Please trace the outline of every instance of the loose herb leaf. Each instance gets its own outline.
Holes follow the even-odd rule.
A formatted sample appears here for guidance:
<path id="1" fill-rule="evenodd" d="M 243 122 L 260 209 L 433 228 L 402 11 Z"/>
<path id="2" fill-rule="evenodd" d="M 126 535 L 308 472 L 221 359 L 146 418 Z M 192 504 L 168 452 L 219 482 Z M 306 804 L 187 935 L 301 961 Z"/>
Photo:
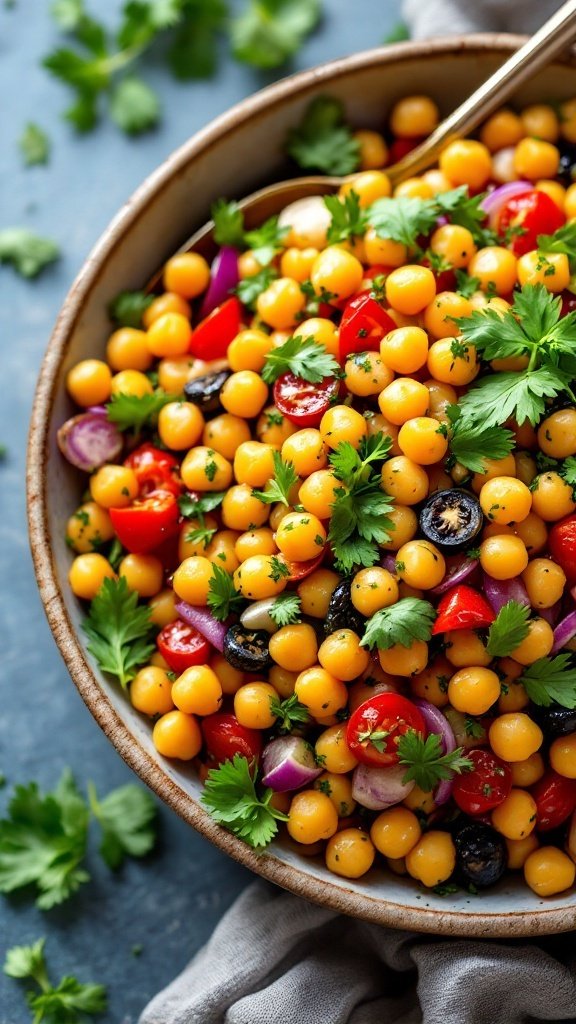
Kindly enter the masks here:
<path id="1" fill-rule="evenodd" d="M 509 430 L 499 426 L 487 427 L 481 419 L 477 421 L 470 418 L 463 418 L 459 405 L 452 405 L 447 408 L 446 413 L 451 423 L 452 429 L 449 445 L 453 457 L 460 463 L 475 473 L 486 473 L 485 459 L 501 460 L 512 451 L 515 443 L 514 434 Z"/>
<path id="2" fill-rule="evenodd" d="M 216 821 L 254 848 L 260 849 L 269 844 L 277 832 L 277 820 L 287 821 L 287 816 L 269 804 L 274 792 L 270 789 L 265 789 L 260 799 L 256 791 L 257 767 L 251 766 L 245 757 L 235 754 L 232 761 L 226 761 L 217 768 L 210 769 L 201 796 L 201 801 L 208 809 Z"/>
<path id="3" fill-rule="evenodd" d="M 279 452 L 275 450 L 273 454 L 274 472 L 274 477 L 267 482 L 264 491 L 253 490 L 251 494 L 265 504 L 280 502 L 287 506 L 290 506 L 289 494 L 294 485 L 299 481 L 292 462 L 283 460 Z"/>
<path id="4" fill-rule="evenodd" d="M 146 427 L 155 426 L 158 415 L 163 406 L 175 400 L 175 396 L 167 393 L 158 388 L 152 393 L 139 396 L 121 393 L 113 395 L 107 406 L 107 417 L 109 421 L 115 423 L 121 431 L 132 431 L 137 435 Z"/>
<path id="5" fill-rule="evenodd" d="M 261 293 L 267 290 L 270 285 L 278 276 L 278 272 L 275 267 L 269 266 L 265 266 L 262 270 L 241 280 L 236 287 L 235 292 L 240 300 L 245 306 L 254 311 L 256 307 L 256 302 Z"/>
<path id="6" fill-rule="evenodd" d="M 149 638 L 153 627 L 150 621 L 150 608 L 146 605 L 139 605 L 137 592 L 130 591 L 125 576 L 116 580 L 108 578 L 104 580 L 101 588 L 91 602 L 89 613 L 83 623 L 83 629 L 89 639 L 88 649 L 98 662 L 101 670 L 117 677 L 124 689 L 135 675 L 138 668 L 145 664 L 155 647 Z"/>
<path id="7" fill-rule="evenodd" d="M 408 27 L 405 23 L 400 21 L 394 25 L 382 40 L 382 44 L 389 44 L 406 41 L 406 40 L 410 39 L 410 32 Z"/>
<path id="8" fill-rule="evenodd" d="M 25 165 L 30 166 L 48 163 L 50 152 L 50 141 L 48 136 L 36 123 L 28 122 L 19 140 L 19 146 Z"/>
<path id="9" fill-rule="evenodd" d="M 497 426 L 514 416 L 520 426 L 527 420 L 533 425 L 537 424 L 545 412 L 547 398 L 554 398 L 565 390 L 570 393 L 571 375 L 549 365 L 533 371 L 496 373 L 483 378 L 471 387 L 467 393 L 460 398 L 459 405 L 462 413 L 466 418 L 482 422 L 485 427 Z"/>
<path id="10" fill-rule="evenodd" d="M 284 344 L 271 350 L 266 356 L 266 362 L 260 374 L 266 383 L 270 384 L 287 371 L 311 383 L 318 383 L 325 377 L 339 374 L 340 366 L 334 357 L 327 352 L 325 346 L 309 337 L 305 339 L 297 336 L 289 338 Z"/>
<path id="11" fill-rule="evenodd" d="M 480 281 L 478 278 L 470 276 L 468 273 L 458 268 L 455 269 L 456 285 L 456 291 L 466 298 L 470 298 L 476 291 L 480 290 Z"/>
<path id="12" fill-rule="evenodd" d="M 54 0 L 50 7 L 50 14 L 58 26 L 65 32 L 70 32 L 77 28 L 84 14 L 84 5 L 83 0 Z"/>
<path id="13" fill-rule="evenodd" d="M 373 463 L 385 459 L 390 449 L 391 439 L 380 432 L 365 439 L 357 450 L 348 442 L 340 442 L 330 457 L 331 466 L 337 478 L 342 481 L 343 487 L 336 489 L 330 522 L 329 539 L 338 568 L 347 574 L 356 566 L 371 566 L 378 560 L 380 552 L 378 545 L 389 541 L 392 524 L 388 514 L 393 507 L 393 499 L 382 490 L 380 472 L 374 472 Z"/>
<path id="14" fill-rule="evenodd" d="M 208 492 L 197 498 L 187 492 L 178 499 L 179 511 L 184 518 L 197 519 L 204 524 L 204 515 L 220 506 L 227 492 L 223 491 L 221 492 Z"/>
<path id="15" fill-rule="evenodd" d="M 342 199 L 337 195 L 327 195 L 323 197 L 324 203 L 331 215 L 332 220 L 327 233 L 327 239 L 330 244 L 335 244 L 350 240 L 363 235 L 367 226 L 367 213 L 365 209 L 361 208 L 358 194 L 352 188 Z"/>
<path id="16" fill-rule="evenodd" d="M 528 695 L 533 702 L 541 706 L 550 706 L 554 701 L 563 707 L 571 709 L 576 708 L 576 670 L 573 666 L 571 655 L 567 653 L 562 653 L 552 657 L 541 658 L 525 669 L 519 680 L 523 685 Z"/>
<path id="17" fill-rule="evenodd" d="M 159 99 L 150 86 L 135 76 L 131 76 L 120 81 L 111 93 L 109 110 L 111 119 L 128 135 L 138 135 L 156 126 L 160 119 L 161 111 Z"/>
<path id="18" fill-rule="evenodd" d="M 123 291 L 117 295 L 108 306 L 108 312 L 111 319 L 118 327 L 130 327 L 138 329 L 142 328 L 142 318 L 144 313 L 154 300 L 154 295 L 147 294 L 141 291 Z"/>
<path id="19" fill-rule="evenodd" d="M 499 611 L 494 621 L 490 626 L 488 635 L 487 650 L 492 657 L 504 657 L 512 653 L 515 648 L 525 639 L 529 632 L 529 627 L 528 623 L 531 612 L 530 607 L 521 604 L 511 599 Z"/>
<path id="20" fill-rule="evenodd" d="M 269 610 L 270 618 L 280 627 L 297 623 L 301 621 L 301 599 L 297 593 L 285 592 L 276 597 Z"/>
<path id="21" fill-rule="evenodd" d="M 207 604 L 215 619 L 223 623 L 233 611 L 238 611 L 243 605 L 243 598 L 235 589 L 232 576 L 222 567 L 213 562 L 212 571 L 212 576 L 209 582 L 209 591 L 207 599 Z"/>
<path id="22" fill-rule="evenodd" d="M 442 745 L 440 736 L 431 732 L 425 739 L 414 730 L 409 730 L 398 740 L 399 763 L 408 769 L 402 781 L 406 783 L 413 780 L 425 793 L 433 790 L 440 781 L 452 778 L 454 774 L 473 769 L 473 762 L 465 755 L 462 746 L 449 753 L 442 754 Z"/>
<path id="23" fill-rule="evenodd" d="M 301 168 L 318 170 L 328 174 L 346 175 L 358 170 L 360 162 L 360 145 L 345 122 L 343 106 L 339 100 L 324 96 L 319 96 L 311 102 L 306 111 L 300 125 L 290 131 L 287 140 L 287 152 Z"/>
<path id="24" fill-rule="evenodd" d="M 309 722 L 310 715 L 307 707 L 298 701 L 296 694 L 292 694 L 291 696 L 283 700 L 276 697 L 270 699 L 270 709 L 272 714 L 276 716 L 277 720 L 276 724 L 282 734 L 291 732 L 293 726 Z"/>
<path id="25" fill-rule="evenodd" d="M 469 230 L 478 246 L 494 245 L 497 240 L 494 234 L 490 229 L 482 227 L 488 217 L 482 207 L 482 203 L 485 198 L 485 194 L 480 194 L 470 197 L 467 186 L 461 186 L 447 192 L 438 194 L 435 198 L 439 214 L 448 216 L 451 223 L 461 226 Z"/>
<path id="26" fill-rule="evenodd" d="M 179 26 L 176 32 L 173 43 L 168 53 L 168 59 L 172 72 L 177 79 L 184 80 L 198 79 L 211 77 L 216 71 L 218 59 L 218 34 L 224 28 L 228 12 L 227 3 L 223 0 L 188 0 L 183 8 L 185 19 Z M 176 5 L 180 7 L 180 0 L 176 0 Z"/>
<path id="27" fill-rule="evenodd" d="M 306 37 L 315 27 L 319 21 L 321 10 L 320 0 L 249 0 L 247 7 L 230 25 L 231 41 L 235 58 L 260 69 L 277 68 L 297 52 Z"/>
<path id="28" fill-rule="evenodd" d="M 438 217 L 437 205 L 434 200 L 423 199 L 416 197 L 387 197 L 376 200 L 368 209 L 367 214 L 369 224 L 374 228 L 378 237 L 403 243 L 409 249 L 414 247 L 418 236 L 429 234 L 435 224 Z"/>
<path id="29" fill-rule="evenodd" d="M 555 232 L 551 235 L 538 235 L 537 242 L 538 249 L 546 253 L 562 253 L 567 254 L 571 268 L 576 259 L 576 224 L 573 220 L 562 226 Z"/>
<path id="30" fill-rule="evenodd" d="M 244 233 L 244 243 L 251 249 L 256 260 L 263 267 L 267 266 L 281 250 L 283 240 L 291 229 L 287 226 L 281 228 L 278 223 L 278 216 L 273 216 L 264 222 L 259 228 Z"/>
<path id="31" fill-rule="evenodd" d="M 433 625 L 436 618 L 436 611 L 430 602 L 416 598 L 403 598 L 392 605 L 378 611 L 367 620 L 365 633 L 360 645 L 381 650 L 386 650 L 397 644 L 408 647 L 418 640 L 427 642 L 431 639 Z"/>
<path id="32" fill-rule="evenodd" d="M 33 278 L 37 276 L 47 267 L 58 259 L 60 255 L 59 247 L 53 241 L 36 235 L 27 229 L 23 228 L 7 228 L 0 231 L 0 263 L 10 264 L 18 274 L 26 278 Z"/>
<path id="33" fill-rule="evenodd" d="M 211 206 L 211 216 L 214 222 L 214 241 L 221 246 L 230 246 L 234 248 L 242 249 L 244 245 L 244 217 L 236 202 L 219 199 Z"/>
<path id="34" fill-rule="evenodd" d="M 27 990 L 26 997 L 29 1008 L 34 1013 L 33 1024 L 78 1024 L 85 1019 L 85 1015 L 95 1015 L 105 1012 L 107 1008 L 106 990 L 102 985 L 91 983 L 80 983 L 74 976 L 64 976 L 55 988 L 50 981 L 44 953 L 45 939 L 43 938 L 30 946 L 11 947 L 7 952 L 3 970 L 8 976 L 22 980 L 31 978 L 41 991 Z"/>
<path id="35" fill-rule="evenodd" d="M 130 784 L 115 789 L 102 799 L 98 799 L 94 784 L 88 783 L 88 791 L 91 809 L 102 829 L 100 852 L 108 867 L 114 870 L 120 867 L 126 856 L 142 857 L 152 849 L 156 840 L 156 830 L 154 824 L 156 816 L 156 805 L 150 793 L 141 786 Z"/>

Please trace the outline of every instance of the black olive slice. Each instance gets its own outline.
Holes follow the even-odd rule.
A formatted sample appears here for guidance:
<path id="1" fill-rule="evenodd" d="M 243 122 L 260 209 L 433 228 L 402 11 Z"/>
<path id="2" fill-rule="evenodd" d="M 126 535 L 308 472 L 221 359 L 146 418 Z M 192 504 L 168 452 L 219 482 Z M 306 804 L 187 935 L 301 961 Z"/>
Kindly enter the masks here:
<path id="1" fill-rule="evenodd" d="M 456 852 L 456 872 L 464 882 L 471 883 L 479 888 L 486 888 L 498 882 L 507 868 L 507 850 L 504 837 L 487 824 L 472 822 L 468 822 L 455 832 L 454 841 Z"/>
<path id="2" fill-rule="evenodd" d="M 331 596 L 324 624 L 324 630 L 327 636 L 340 629 L 349 629 L 362 636 L 364 632 L 365 624 L 364 618 L 353 606 L 351 598 L 351 583 L 350 579 L 343 579 L 336 587 Z"/>
<path id="3" fill-rule="evenodd" d="M 225 658 L 231 665 L 241 671 L 260 672 L 272 666 L 272 660 L 269 653 L 269 634 L 263 630 L 254 630 L 246 629 L 240 622 L 231 626 L 224 637 L 223 652 Z"/>
<path id="4" fill-rule="evenodd" d="M 188 400 L 197 406 L 203 412 L 216 412 L 221 408 L 220 399 L 220 393 L 223 386 L 232 373 L 228 370 L 224 369 L 219 371 L 207 374 L 188 381 L 184 386 L 184 392 Z"/>
<path id="5" fill-rule="evenodd" d="M 534 705 L 530 708 L 530 716 L 535 720 L 542 730 L 546 738 L 550 740 L 576 732 L 576 709 L 568 709 L 554 702 L 549 707 Z"/>
<path id="6" fill-rule="evenodd" d="M 470 544 L 481 530 L 483 523 L 483 516 L 478 499 L 472 494 L 460 488 L 451 488 L 434 493 L 426 502 L 421 510 L 419 520 L 420 528 L 425 537 L 440 548 L 447 551 L 454 551 Z"/>

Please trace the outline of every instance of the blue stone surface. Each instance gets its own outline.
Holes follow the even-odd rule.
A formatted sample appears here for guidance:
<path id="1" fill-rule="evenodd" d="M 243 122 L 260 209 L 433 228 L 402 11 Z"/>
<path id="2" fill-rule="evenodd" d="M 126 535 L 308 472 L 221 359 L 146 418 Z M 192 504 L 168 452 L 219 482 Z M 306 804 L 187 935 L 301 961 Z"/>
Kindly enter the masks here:
<path id="1" fill-rule="evenodd" d="M 69 100 L 68 91 L 41 69 L 41 58 L 61 43 L 45 0 L 15 0 L 14 7 L 0 6 L 0 227 L 24 226 L 61 243 L 62 260 L 33 283 L 22 280 L 9 268 L 0 267 L 0 441 L 8 450 L 0 466 L 0 769 L 8 782 L 0 794 L 0 814 L 4 811 L 12 785 L 36 779 L 42 788 L 53 788 L 65 764 L 70 766 L 81 788 L 92 778 L 100 794 L 135 779 L 95 724 L 69 679 L 42 613 L 28 550 L 24 486 L 26 434 L 37 373 L 55 318 L 72 280 L 107 223 L 132 191 L 167 155 L 212 118 L 275 78 L 236 64 L 224 52 L 216 79 L 183 85 L 172 80 L 158 54 L 151 53 L 141 72 L 161 95 L 164 114 L 160 128 L 136 140 L 130 140 L 105 119 L 92 134 L 76 137 L 61 115 Z M 133 1024 L 149 998 L 172 979 L 206 940 L 220 916 L 252 877 L 189 828 L 165 807 L 159 807 L 161 833 L 157 851 L 143 861 L 131 861 L 117 874 L 110 873 L 98 856 L 96 834 L 91 837 L 88 866 L 93 880 L 62 907 L 43 914 L 29 897 L 0 898 L 0 962 L 9 946 L 28 943 L 46 934 L 48 960 L 54 980 L 68 973 L 107 984 L 110 1007 L 105 1019 L 112 1024 Z M 399 18 L 399 0 L 325 0 L 325 21 L 282 74 L 378 44 Z M 27 121 L 37 122 L 53 140 L 49 166 L 23 168 L 17 141 Z M 0 974 L 0 1024 L 18 1024 L 29 1020 L 20 984 Z M 89 0 L 88 7 L 112 25 L 116 24 L 119 0 Z M 133 955 L 133 946 L 143 946 L 140 956 Z"/>

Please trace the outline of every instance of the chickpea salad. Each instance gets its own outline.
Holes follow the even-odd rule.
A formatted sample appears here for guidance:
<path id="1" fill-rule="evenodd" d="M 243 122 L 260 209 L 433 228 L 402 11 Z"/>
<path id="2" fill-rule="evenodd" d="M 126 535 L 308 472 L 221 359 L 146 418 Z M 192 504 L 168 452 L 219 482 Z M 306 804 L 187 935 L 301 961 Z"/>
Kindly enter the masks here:
<path id="1" fill-rule="evenodd" d="M 261 850 L 279 833 L 304 855 L 323 857 L 330 872 L 351 880 L 367 874 L 375 863 L 445 895 L 460 887 L 479 892 L 513 871 L 541 898 L 570 891 L 576 875 L 576 297 L 576 101 L 497 111 L 477 136 L 448 144 L 436 167 L 393 188 L 385 170 L 435 128 L 440 114 L 429 97 L 411 96 L 396 102 L 384 131 L 349 129 L 338 101 L 318 97 L 286 143 L 296 165 L 346 176 L 338 193 L 301 199 L 250 231 L 236 202 L 221 200 L 213 205 L 215 256 L 211 265 L 195 251 L 169 258 L 157 293 L 124 292 L 109 307 L 113 326 L 104 358 L 86 359 L 69 369 L 66 388 L 79 411 L 58 430 L 62 456 L 89 475 L 84 499 L 67 523 L 71 590 L 86 606 L 87 649 L 149 721 L 158 754 L 192 764 L 203 782 L 202 803 L 221 826 Z"/>

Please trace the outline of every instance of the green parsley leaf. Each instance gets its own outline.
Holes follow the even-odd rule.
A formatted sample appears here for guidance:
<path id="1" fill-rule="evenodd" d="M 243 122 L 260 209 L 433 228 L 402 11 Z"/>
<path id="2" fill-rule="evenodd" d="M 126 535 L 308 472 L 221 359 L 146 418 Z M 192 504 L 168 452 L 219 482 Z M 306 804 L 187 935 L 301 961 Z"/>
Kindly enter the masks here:
<path id="1" fill-rule="evenodd" d="M 298 701 L 297 694 L 293 694 L 284 700 L 274 697 L 270 698 L 270 709 L 272 714 L 276 716 L 277 720 L 276 724 L 282 734 L 291 732 L 294 725 L 298 725 L 310 722 L 310 715 L 307 707 Z"/>
<path id="2" fill-rule="evenodd" d="M 214 223 L 214 241 L 221 246 L 230 246 L 241 250 L 244 246 L 244 219 L 243 214 L 235 201 L 228 201 L 224 199 L 218 199 L 211 207 L 211 216 Z"/>
<path id="3" fill-rule="evenodd" d="M 520 426 L 527 420 L 533 425 L 537 424 L 545 412 L 547 398 L 554 398 L 564 391 L 570 392 L 571 376 L 566 373 L 551 366 L 546 366 L 532 371 L 495 373 L 476 382 L 458 402 L 463 416 L 483 422 L 484 427 L 498 426 L 513 416 Z"/>
<path id="4" fill-rule="evenodd" d="M 425 793 L 433 790 L 440 781 L 450 779 L 455 775 L 474 768 L 471 759 L 465 756 L 463 748 L 459 747 L 449 753 L 443 754 L 440 736 L 431 732 L 425 739 L 414 730 L 408 730 L 398 741 L 399 763 L 408 769 L 402 781 L 406 783 L 413 780 Z"/>
<path id="5" fill-rule="evenodd" d="M 515 443 L 514 434 L 509 430 L 499 426 L 486 426 L 480 418 L 478 421 L 463 417 L 459 406 L 453 405 L 447 407 L 446 413 L 451 423 L 452 430 L 449 445 L 453 458 L 474 473 L 486 473 L 485 459 L 502 459 L 513 450 Z"/>
<path id="6" fill-rule="evenodd" d="M 84 1015 L 95 1015 L 105 1012 L 107 1008 L 106 990 L 102 985 L 91 983 L 82 984 L 74 976 L 64 976 L 55 988 L 50 981 L 44 953 L 45 939 L 41 938 L 31 946 L 12 947 L 7 952 L 3 970 L 9 976 L 23 980 L 29 978 L 35 982 L 41 992 L 30 990 L 25 993 L 30 1010 L 35 1014 L 33 1024 L 78 1024 L 85 1019 Z"/>
<path id="7" fill-rule="evenodd" d="M 451 223 L 461 226 L 469 230 L 478 246 L 486 246 L 497 242 L 494 232 L 482 226 L 488 217 L 482 207 L 482 203 L 485 198 L 485 193 L 470 197 L 467 186 L 461 186 L 447 192 L 438 194 L 435 198 L 439 214 L 448 216 Z"/>
<path id="8" fill-rule="evenodd" d="M 318 383 L 325 377 L 339 374 L 340 366 L 334 357 L 327 353 L 325 346 L 317 342 L 312 337 L 302 338 L 297 336 L 289 338 L 281 345 L 271 350 L 266 356 L 265 364 L 261 372 L 261 376 L 266 383 L 271 384 L 284 373 L 290 371 L 295 375 L 311 383 Z"/>
<path id="9" fill-rule="evenodd" d="M 50 141 L 48 135 L 36 124 L 32 122 L 28 122 L 19 140 L 19 146 L 25 165 L 30 166 L 41 164 L 47 164 L 49 160 L 50 150 Z"/>
<path id="10" fill-rule="evenodd" d="M 7 951 L 3 969 L 4 973 L 9 977 L 21 979 L 31 977 L 35 979 L 46 975 L 46 967 L 44 953 L 46 938 L 41 938 L 32 945 L 28 946 L 15 946 Z"/>
<path id="11" fill-rule="evenodd" d="M 58 26 L 65 32 L 70 32 L 77 28 L 82 18 L 85 13 L 83 0 L 54 0 L 50 7 L 50 14 Z"/>
<path id="12" fill-rule="evenodd" d="M 153 626 L 150 621 L 150 608 L 146 605 L 138 605 L 138 593 L 129 590 L 125 576 L 118 579 L 105 579 L 99 591 L 91 602 L 89 612 L 82 627 L 89 639 L 88 650 L 96 658 L 102 671 L 117 677 L 123 689 L 133 679 L 138 668 L 144 665 L 156 646 L 149 640 Z"/>
<path id="13" fill-rule="evenodd" d="M 460 294 L 466 298 L 470 298 L 476 291 L 480 290 L 480 281 L 478 278 L 470 276 L 468 273 L 458 268 L 455 269 L 456 285 L 456 292 Z"/>
<path id="14" fill-rule="evenodd" d="M 464 726 L 466 737 L 477 739 L 484 738 L 486 731 L 482 724 L 470 716 L 465 716 Z"/>
<path id="15" fill-rule="evenodd" d="M 576 262 L 576 224 L 572 221 L 563 225 L 555 232 L 551 235 L 539 235 L 537 238 L 537 245 L 539 250 L 547 253 L 563 253 L 567 255 L 571 269 L 574 262 Z"/>
<path id="16" fill-rule="evenodd" d="M 327 239 L 330 244 L 335 244 L 350 240 L 363 235 L 367 226 L 367 213 L 365 209 L 361 208 L 358 194 L 352 189 L 342 199 L 337 195 L 325 195 L 323 199 L 324 203 L 331 215 L 331 222 L 327 234 Z"/>
<path id="17" fill-rule="evenodd" d="M 372 463 L 383 461 L 387 456 L 392 445 L 392 439 L 380 431 L 363 439 L 358 450 L 349 442 L 340 442 L 329 457 L 330 463 L 336 477 L 350 488 L 362 482 L 366 482 L 368 478 L 366 471 Z"/>
<path id="18" fill-rule="evenodd" d="M 36 235 L 24 228 L 7 228 L 0 231 L 0 263 L 11 264 L 17 273 L 26 278 L 33 278 L 37 276 L 47 267 L 58 259 L 60 255 L 59 247 L 53 241 Z"/>
<path id="19" fill-rule="evenodd" d="M 280 556 L 272 555 L 270 559 L 270 565 L 271 571 L 269 574 L 269 578 L 273 580 L 273 582 L 279 582 L 281 579 L 290 577 L 290 569 L 286 562 Z"/>
<path id="20" fill-rule="evenodd" d="M 360 146 L 344 120 L 344 111 L 342 103 L 333 97 L 318 96 L 310 103 L 300 124 L 289 132 L 286 149 L 288 153 L 301 168 L 318 170 L 327 174 L 346 175 L 358 170 L 360 161 Z"/>
<path id="21" fill-rule="evenodd" d="M 319 316 L 320 306 L 325 303 L 330 304 L 334 298 L 337 298 L 336 294 L 329 291 L 322 286 L 319 294 L 316 292 L 310 280 L 306 280 L 300 283 L 300 289 L 306 297 L 306 304 L 303 311 L 299 314 L 297 318 L 305 319 L 309 317 L 314 317 Z"/>
<path id="22" fill-rule="evenodd" d="M 335 491 L 336 498 L 333 504 L 328 537 L 339 569 L 347 575 L 357 565 L 368 567 L 376 563 L 380 554 L 378 545 L 389 541 L 392 523 L 388 516 L 393 506 L 393 499 L 382 490 L 380 473 L 373 470 L 373 463 L 382 461 L 388 454 L 391 444 L 390 438 L 380 432 L 364 439 L 357 451 L 349 442 L 340 442 L 330 457 L 330 462 L 335 475 L 345 485 Z"/>
<path id="23" fill-rule="evenodd" d="M 88 810 L 69 771 L 65 771 L 54 791 L 43 795 L 34 782 L 24 786 L 16 786 L 8 807 L 8 817 L 0 821 L 0 891 L 6 893 L 31 885 L 35 886 L 38 894 L 36 902 L 39 909 L 48 909 L 64 901 L 91 877 L 80 866 L 85 856 L 88 824 Z"/>
<path id="24" fill-rule="evenodd" d="M 207 605 L 215 619 L 223 623 L 232 612 L 240 610 L 243 606 L 244 600 L 235 588 L 232 576 L 223 567 L 213 562 L 212 569 L 212 576 L 209 582 L 209 591 L 207 599 Z"/>
<path id="25" fill-rule="evenodd" d="M 216 72 L 218 57 L 218 34 L 224 28 L 228 12 L 227 5 L 223 0 L 187 0 L 183 8 L 184 20 L 177 29 L 173 43 L 168 53 L 168 59 L 172 72 L 177 79 L 184 80 L 198 79 L 211 77 Z M 180 0 L 176 0 L 176 6 L 180 7 Z"/>
<path id="26" fill-rule="evenodd" d="M 154 821 L 156 817 L 156 805 L 150 793 L 141 786 L 130 784 L 117 788 L 99 801 L 94 785 L 88 782 L 88 793 L 91 810 L 101 827 L 102 833 L 100 852 L 108 867 L 114 870 L 120 867 L 126 856 L 142 857 L 152 849 L 156 840 Z"/>
<path id="27" fill-rule="evenodd" d="M 427 235 L 433 228 L 438 217 L 438 207 L 434 200 L 415 197 L 387 197 L 376 200 L 368 209 L 367 214 L 368 222 L 375 230 L 378 237 L 403 243 L 409 249 L 413 248 L 419 235 Z"/>
<path id="28" fill-rule="evenodd" d="M 282 247 L 282 242 L 290 230 L 288 226 L 280 227 L 278 223 L 278 216 L 273 216 L 264 222 L 259 228 L 245 232 L 244 237 L 244 242 L 251 250 L 258 263 L 264 267 L 271 263 Z"/>
<path id="29" fill-rule="evenodd" d="M 197 519 L 203 524 L 205 514 L 219 507 L 224 499 L 226 492 L 209 492 L 202 494 L 199 498 L 195 498 L 192 494 L 184 494 L 178 500 L 179 509 L 182 516 L 186 518 Z"/>
<path id="30" fill-rule="evenodd" d="M 571 709 L 576 708 L 576 670 L 572 665 L 571 655 L 567 653 L 561 653 L 553 657 L 542 657 L 525 669 L 519 680 L 523 685 L 530 699 L 536 704 L 547 707 L 555 702 L 563 707 Z"/>
<path id="31" fill-rule="evenodd" d="M 154 300 L 155 296 L 141 291 L 122 291 L 108 304 L 108 312 L 111 319 L 118 327 L 130 327 L 138 329 L 142 328 L 142 318 L 144 313 Z"/>
<path id="32" fill-rule="evenodd" d="M 511 599 L 501 608 L 489 629 L 487 645 L 487 651 L 493 657 L 504 657 L 512 653 L 515 648 L 525 639 L 529 632 L 529 626 L 528 622 L 531 612 L 530 608 Z"/>
<path id="33" fill-rule="evenodd" d="M 149 130 L 157 125 L 161 115 L 160 103 L 157 96 L 145 82 L 133 75 L 120 81 L 111 94 L 109 111 L 111 119 L 128 135 L 137 135 Z"/>
<path id="34" fill-rule="evenodd" d="M 365 632 L 360 644 L 371 649 L 376 647 L 380 650 L 386 650 L 397 644 L 410 647 L 415 640 L 430 641 L 432 629 L 436 616 L 436 611 L 430 602 L 416 598 L 403 598 L 392 605 L 379 610 L 367 620 Z"/>
<path id="35" fill-rule="evenodd" d="M 107 406 L 107 417 L 109 421 L 116 424 L 120 431 L 132 431 L 138 435 L 146 427 L 150 427 L 155 425 L 159 413 L 163 406 L 176 400 L 174 395 L 165 392 L 161 389 L 157 389 L 152 393 L 139 396 L 121 393 L 113 395 Z"/>
<path id="36" fill-rule="evenodd" d="M 572 489 L 573 493 L 573 501 L 576 493 L 576 457 L 572 456 L 569 456 L 564 459 L 560 465 L 559 471 L 561 476 Z"/>
<path id="37" fill-rule="evenodd" d="M 235 293 L 243 304 L 248 308 L 254 311 L 256 307 L 256 302 L 260 294 L 265 291 L 278 276 L 278 272 L 275 267 L 267 266 L 261 270 L 254 274 L 242 279 L 235 288 Z"/>
<path id="38" fill-rule="evenodd" d="M 186 542 L 198 545 L 202 545 L 205 550 L 208 547 L 217 531 L 217 527 L 200 526 L 200 527 L 190 529 L 185 535 Z"/>
<path id="39" fill-rule="evenodd" d="M 408 27 L 404 22 L 398 21 L 382 39 L 382 44 L 389 44 L 406 41 L 406 40 L 410 39 L 410 32 Z"/>
<path id="40" fill-rule="evenodd" d="M 280 627 L 301 622 L 301 599 L 297 593 L 285 592 L 275 598 L 269 610 L 269 614 L 276 625 Z"/>
<path id="41" fill-rule="evenodd" d="M 253 490 L 251 494 L 265 504 L 280 502 L 287 506 L 290 506 L 289 494 L 294 485 L 299 481 L 292 462 L 283 460 L 279 452 L 275 450 L 273 454 L 274 472 L 274 477 L 267 482 L 264 491 Z"/>
<path id="42" fill-rule="evenodd" d="M 320 0 L 249 0 L 245 10 L 230 23 L 230 34 L 234 56 L 240 61 L 262 69 L 276 68 L 296 53 L 306 37 L 315 27 L 319 21 L 321 10 Z"/>
<path id="43" fill-rule="evenodd" d="M 277 832 L 277 820 L 286 821 L 288 817 L 269 804 L 274 792 L 270 789 L 265 789 L 260 799 L 256 791 L 257 769 L 256 764 L 252 768 L 246 758 L 236 753 L 232 761 L 226 761 L 217 768 L 210 769 L 201 796 L 201 801 L 208 809 L 216 821 L 255 849 L 261 849 L 268 845 Z"/>

